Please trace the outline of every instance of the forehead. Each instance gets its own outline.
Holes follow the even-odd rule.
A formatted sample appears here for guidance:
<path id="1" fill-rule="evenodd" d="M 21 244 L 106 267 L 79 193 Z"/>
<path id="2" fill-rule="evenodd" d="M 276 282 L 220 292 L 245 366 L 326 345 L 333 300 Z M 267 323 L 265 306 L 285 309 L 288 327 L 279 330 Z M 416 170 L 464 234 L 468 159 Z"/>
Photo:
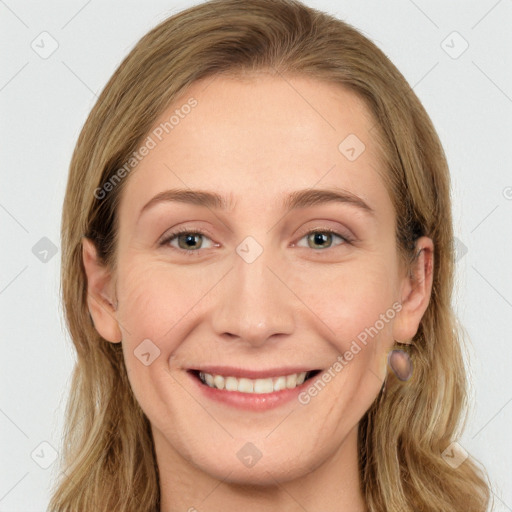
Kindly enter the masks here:
<path id="1" fill-rule="evenodd" d="M 166 189 L 184 188 L 213 190 L 248 208 L 254 203 L 278 204 L 287 193 L 299 189 L 317 187 L 341 187 L 371 201 L 386 201 L 387 194 L 381 176 L 382 172 L 377 141 L 372 133 L 375 123 L 366 105 L 356 94 L 339 85 L 299 76 L 290 77 L 260 74 L 247 78 L 236 78 L 219 75 L 195 82 L 170 105 L 155 122 L 148 135 L 153 146 L 131 174 L 123 194 L 121 209 L 140 209 L 152 197 Z"/>

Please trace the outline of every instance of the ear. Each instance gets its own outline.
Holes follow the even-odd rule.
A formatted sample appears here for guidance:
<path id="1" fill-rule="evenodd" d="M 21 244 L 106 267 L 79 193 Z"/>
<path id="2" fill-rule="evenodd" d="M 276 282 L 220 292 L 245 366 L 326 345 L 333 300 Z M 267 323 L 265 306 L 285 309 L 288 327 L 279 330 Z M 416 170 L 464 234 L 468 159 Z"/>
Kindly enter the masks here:
<path id="1" fill-rule="evenodd" d="M 393 326 L 393 336 L 395 340 L 401 343 L 411 343 L 413 338 L 417 332 L 421 320 L 430 300 L 432 287 L 433 275 L 433 243 L 431 239 L 427 237 L 421 237 L 416 241 L 415 257 L 407 274 L 403 279 L 400 291 L 402 308 L 398 313 L 395 318 Z"/>
<path id="2" fill-rule="evenodd" d="M 89 311 L 91 315 L 96 329 L 100 335 L 106 340 L 115 343 L 122 341 L 122 335 L 116 318 L 115 293 L 114 281 L 110 271 L 98 258 L 97 251 L 93 241 L 85 237 L 82 237 L 82 257 L 87 279 L 87 300 Z"/>

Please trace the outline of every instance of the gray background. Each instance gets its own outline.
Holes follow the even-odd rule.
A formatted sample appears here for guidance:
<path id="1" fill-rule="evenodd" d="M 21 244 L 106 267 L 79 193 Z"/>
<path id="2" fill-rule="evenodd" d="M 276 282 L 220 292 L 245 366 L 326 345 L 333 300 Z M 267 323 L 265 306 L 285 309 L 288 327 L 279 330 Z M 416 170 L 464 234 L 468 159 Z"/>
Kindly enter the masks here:
<path id="1" fill-rule="evenodd" d="M 194 3 L 189 1 L 46 1 L 0 0 L 1 66 L 0 70 L 1 154 L 0 220 L 2 241 L 0 260 L 1 361 L 0 430 L 2 434 L 0 493 L 0 512 L 45 511 L 49 498 L 49 486 L 58 469 L 53 457 L 60 448 L 63 412 L 74 355 L 64 326 L 59 301 L 60 218 L 69 161 L 77 136 L 97 96 L 120 62 L 143 34 L 166 17 Z M 512 279 L 510 268 L 512 221 L 511 125 L 512 115 L 512 0 L 491 0 L 450 2 L 417 0 L 370 1 L 308 0 L 309 5 L 332 13 L 356 26 L 381 47 L 411 83 L 432 118 L 446 150 L 453 179 L 454 220 L 459 246 L 455 306 L 469 337 L 472 406 L 464 435 L 457 442 L 487 467 L 492 481 L 497 511 L 512 511 L 512 445 L 509 428 L 512 423 L 512 394 L 511 359 Z M 59 47 L 47 56 L 55 44 Z"/>

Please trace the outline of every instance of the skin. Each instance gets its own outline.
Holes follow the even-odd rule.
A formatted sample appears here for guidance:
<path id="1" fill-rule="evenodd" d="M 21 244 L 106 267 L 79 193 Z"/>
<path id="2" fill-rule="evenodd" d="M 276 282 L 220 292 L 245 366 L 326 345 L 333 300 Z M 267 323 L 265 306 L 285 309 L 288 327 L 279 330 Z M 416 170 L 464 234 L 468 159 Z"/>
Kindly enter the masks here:
<path id="1" fill-rule="evenodd" d="M 152 427 L 161 482 L 162 511 L 194 510 L 207 511 L 367 511 L 360 487 L 357 460 L 357 425 L 378 394 L 387 373 L 387 355 L 394 341 L 411 342 L 430 298 L 432 279 L 432 240 L 420 237 L 411 273 L 399 261 L 395 238 L 395 211 L 381 176 L 378 146 L 370 131 L 374 123 L 364 103 L 353 93 L 339 86 L 304 77 L 277 78 L 262 73 L 242 80 L 220 76 L 195 83 L 155 122 L 156 127 L 192 96 L 199 104 L 132 170 L 122 194 L 116 271 L 111 271 L 98 261 L 93 243 L 83 239 L 83 260 L 88 279 L 89 307 L 97 330 L 108 342 L 122 342 L 131 386 Z M 206 364 L 228 365 L 259 369 L 298 365 L 328 369 L 364 329 L 374 325 L 398 300 L 403 308 L 372 338 L 306 406 L 294 401 L 265 412 L 244 411 L 205 399 L 192 384 L 185 369 Z M 310 188 L 341 188 L 359 196 L 375 211 L 373 216 L 348 203 L 330 202 L 287 213 L 282 206 L 283 197 L 293 191 Z M 232 197 L 232 208 L 226 211 L 178 202 L 159 203 L 138 217 L 140 210 L 155 194 L 171 188 L 204 189 Z M 195 239 L 195 254 L 188 258 L 176 239 L 170 245 L 158 246 L 158 242 L 175 227 L 206 231 L 204 239 Z M 367 148 L 355 161 L 349 161 L 337 147 L 348 134 L 356 134 Z M 250 234 L 264 250 L 256 260 L 249 264 L 237 254 L 236 247 Z M 133 353 L 144 339 L 151 339 L 161 354 L 147 367 Z M 317 246 L 307 233 L 327 228 L 354 238 L 350 244 L 336 237 Z M 241 463 L 236 453 L 249 441 L 263 454 L 252 468 Z"/>

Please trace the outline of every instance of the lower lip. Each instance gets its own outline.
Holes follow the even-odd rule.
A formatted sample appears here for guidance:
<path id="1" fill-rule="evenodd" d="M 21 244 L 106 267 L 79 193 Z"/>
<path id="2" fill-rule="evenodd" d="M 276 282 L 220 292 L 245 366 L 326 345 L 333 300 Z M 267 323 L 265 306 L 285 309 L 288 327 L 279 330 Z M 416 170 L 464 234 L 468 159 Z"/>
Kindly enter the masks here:
<path id="1" fill-rule="evenodd" d="M 229 405 L 241 409 L 255 411 L 264 411 L 279 407 L 279 406 L 294 400 L 298 400 L 298 395 L 310 385 L 312 379 L 308 379 L 302 384 L 292 389 L 286 389 L 269 393 L 245 393 L 234 391 L 221 390 L 216 388 L 212 388 L 202 383 L 200 379 L 191 372 L 187 372 L 189 376 L 199 388 L 201 393 L 209 399 Z"/>

